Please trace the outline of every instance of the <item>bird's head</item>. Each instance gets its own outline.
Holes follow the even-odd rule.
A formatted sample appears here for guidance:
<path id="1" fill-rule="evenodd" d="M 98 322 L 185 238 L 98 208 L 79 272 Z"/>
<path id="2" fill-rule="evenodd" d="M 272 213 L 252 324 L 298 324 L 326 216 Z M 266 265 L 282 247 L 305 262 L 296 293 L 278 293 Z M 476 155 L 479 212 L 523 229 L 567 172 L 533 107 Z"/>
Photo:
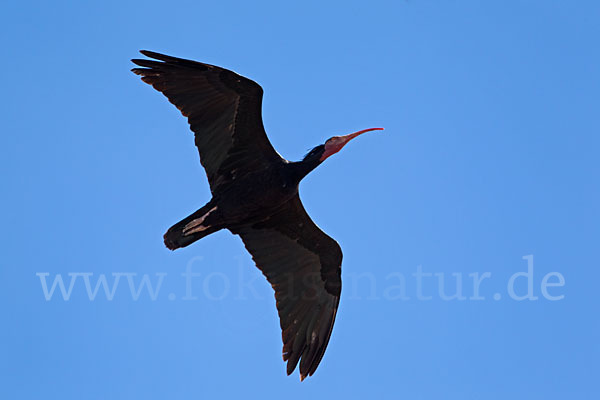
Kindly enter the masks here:
<path id="1" fill-rule="evenodd" d="M 335 136 L 330 138 L 324 143 L 323 148 L 323 152 L 319 159 L 320 162 L 322 162 L 329 157 L 334 154 L 338 152 L 351 140 L 355 138 L 364 133 L 376 130 L 383 130 L 383 128 L 371 128 L 363 130 L 357 132 L 342 136 Z"/>
<path id="2" fill-rule="evenodd" d="M 383 130 L 383 128 L 371 128 L 363 130 L 343 136 L 335 136 L 330 138 L 324 143 L 314 148 L 305 156 L 303 161 L 313 163 L 317 165 L 321 163 L 334 154 L 338 152 L 351 140 L 364 133 L 376 130 Z"/>

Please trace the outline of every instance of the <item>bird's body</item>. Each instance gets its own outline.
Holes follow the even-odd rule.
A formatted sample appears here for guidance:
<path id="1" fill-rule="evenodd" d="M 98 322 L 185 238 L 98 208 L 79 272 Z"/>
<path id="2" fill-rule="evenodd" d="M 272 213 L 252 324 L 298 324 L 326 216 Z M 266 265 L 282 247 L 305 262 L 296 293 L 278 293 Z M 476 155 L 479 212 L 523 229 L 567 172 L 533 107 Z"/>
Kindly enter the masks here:
<path id="1" fill-rule="evenodd" d="M 213 193 L 212 200 L 200 210 L 193 214 L 193 219 L 186 219 L 184 225 L 176 225 L 165 234 L 165 242 L 168 248 L 173 249 L 185 246 L 189 236 L 184 233 L 196 234 L 194 241 L 220 229 L 229 229 L 233 231 L 239 226 L 259 222 L 275 214 L 298 193 L 299 180 L 297 163 L 282 162 L 274 164 L 262 170 L 254 171 L 238 177 L 234 175 L 231 184 L 221 187 Z M 201 225 L 194 226 L 195 221 Z"/>
<path id="2" fill-rule="evenodd" d="M 291 374 L 299 362 L 301 379 L 313 374 L 322 358 L 330 338 L 341 293 L 341 270 L 342 252 L 337 242 L 321 231 L 306 213 L 299 198 L 298 187 L 301 180 L 324 160 L 341 149 L 349 140 L 363 133 L 377 128 L 360 131 L 350 135 L 330 138 L 325 144 L 315 147 L 300 162 L 290 162 L 282 158 L 272 147 L 263 128 L 261 113 L 262 90 L 258 84 L 231 71 L 214 66 L 142 50 L 142 54 L 160 61 L 136 59 L 131 61 L 142 67 L 133 69 L 144 81 L 163 93 L 188 118 L 211 189 L 212 199 L 197 211 L 171 227 L 164 235 L 165 245 L 172 250 L 186 246 L 218 230 L 227 229 L 240 236 L 255 262 L 274 288 L 282 331 L 284 361 L 288 361 L 287 372 Z"/>
<path id="3" fill-rule="evenodd" d="M 227 219 L 233 223 L 242 222 L 244 218 L 259 219 L 269 216 L 280 206 L 290 200 L 298 191 L 299 182 L 294 177 L 291 163 L 283 163 L 279 165 L 273 165 L 266 169 L 254 172 L 238 178 L 234 178 L 235 184 L 228 187 L 221 192 L 217 192 L 214 196 L 223 204 L 223 212 Z M 258 186 L 257 182 L 262 182 Z"/>

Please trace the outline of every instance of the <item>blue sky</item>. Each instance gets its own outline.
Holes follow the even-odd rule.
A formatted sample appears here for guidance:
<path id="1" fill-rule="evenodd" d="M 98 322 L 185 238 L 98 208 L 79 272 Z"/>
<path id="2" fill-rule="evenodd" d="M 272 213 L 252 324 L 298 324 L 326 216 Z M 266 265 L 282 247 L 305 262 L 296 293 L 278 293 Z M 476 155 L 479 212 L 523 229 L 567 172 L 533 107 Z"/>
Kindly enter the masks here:
<path id="1" fill-rule="evenodd" d="M 412 0 L 393 2 L 183 2 L 12 2 L 1 5 L 3 145 L 0 149 L 3 188 L 0 270 L 0 398 L 158 399 L 333 396 L 343 398 L 474 399 L 558 399 L 570 395 L 599 396 L 598 268 L 599 202 L 600 2 L 512 1 L 497 2 Z M 361 136 L 313 172 L 301 185 L 301 197 L 312 217 L 344 250 L 342 299 L 331 343 L 316 374 L 300 384 L 297 374 L 286 378 L 273 293 L 236 236 L 221 231 L 183 250 L 170 252 L 161 244 L 164 230 L 204 204 L 210 195 L 186 121 L 168 101 L 128 71 L 142 48 L 223 66 L 258 81 L 264 89 L 264 122 L 271 141 L 281 154 L 293 161 L 331 136 L 380 125 L 387 130 Z M 88 293 L 103 275 L 115 293 Z M 52 295 L 45 293 L 59 275 L 71 292 L 64 299 L 57 285 Z M 461 297 L 450 299 L 459 281 Z M 186 285 L 185 271 L 197 274 Z M 480 279 L 479 294 L 474 293 L 474 280 Z M 141 287 L 145 275 L 153 288 Z"/>

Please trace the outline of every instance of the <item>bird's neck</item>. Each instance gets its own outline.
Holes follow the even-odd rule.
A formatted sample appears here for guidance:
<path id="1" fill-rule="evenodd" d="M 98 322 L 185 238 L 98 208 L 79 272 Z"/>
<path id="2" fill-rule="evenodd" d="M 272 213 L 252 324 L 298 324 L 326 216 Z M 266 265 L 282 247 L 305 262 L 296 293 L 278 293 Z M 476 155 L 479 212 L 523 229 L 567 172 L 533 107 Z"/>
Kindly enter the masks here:
<path id="1" fill-rule="evenodd" d="M 294 183 L 298 183 L 307 175 L 317 167 L 321 163 L 316 160 L 304 160 L 302 161 L 294 162 L 290 162 L 288 165 L 289 175 Z"/>

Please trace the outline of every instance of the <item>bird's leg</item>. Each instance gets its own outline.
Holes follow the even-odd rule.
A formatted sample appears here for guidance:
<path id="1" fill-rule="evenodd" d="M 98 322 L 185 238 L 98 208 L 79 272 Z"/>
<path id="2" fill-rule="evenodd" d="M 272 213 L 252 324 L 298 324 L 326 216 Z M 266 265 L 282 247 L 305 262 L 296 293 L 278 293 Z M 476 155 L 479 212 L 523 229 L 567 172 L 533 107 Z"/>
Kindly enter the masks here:
<path id="1" fill-rule="evenodd" d="M 203 207 L 181 221 L 172 226 L 164 235 L 164 241 L 167 248 L 174 250 L 178 248 L 185 247 L 194 242 L 202 238 L 223 228 L 224 227 L 220 220 L 220 213 L 215 202 L 211 201 Z"/>
<path id="2" fill-rule="evenodd" d="M 185 225 L 183 229 L 183 235 L 187 236 L 194 233 L 203 231 L 211 227 L 209 226 L 204 226 L 203 223 L 210 214 L 218 208 L 215 206 L 206 213 L 199 218 L 193 220 Z"/>

